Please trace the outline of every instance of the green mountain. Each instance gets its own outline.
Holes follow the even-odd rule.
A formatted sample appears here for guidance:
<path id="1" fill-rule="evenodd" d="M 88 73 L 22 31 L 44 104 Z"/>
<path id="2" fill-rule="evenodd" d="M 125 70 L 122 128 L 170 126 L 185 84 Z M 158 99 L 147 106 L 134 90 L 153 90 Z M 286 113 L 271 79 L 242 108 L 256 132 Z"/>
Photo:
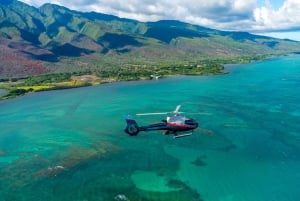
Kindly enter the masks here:
<path id="1" fill-rule="evenodd" d="M 57 72 L 76 72 L 80 71 L 89 72 L 116 72 L 120 69 L 134 66 L 138 68 L 155 68 L 159 66 L 185 65 L 189 63 L 196 63 L 203 60 L 226 59 L 233 59 L 265 55 L 284 54 L 296 52 L 300 52 L 300 43 L 295 41 L 278 39 L 254 35 L 244 32 L 228 32 L 211 29 L 178 21 L 168 20 L 145 23 L 133 20 L 120 18 L 115 16 L 91 12 L 78 12 L 58 5 L 46 4 L 38 8 L 33 7 L 16 0 L 1 0 L 0 5 L 0 78 L 24 77 L 34 75 Z"/>

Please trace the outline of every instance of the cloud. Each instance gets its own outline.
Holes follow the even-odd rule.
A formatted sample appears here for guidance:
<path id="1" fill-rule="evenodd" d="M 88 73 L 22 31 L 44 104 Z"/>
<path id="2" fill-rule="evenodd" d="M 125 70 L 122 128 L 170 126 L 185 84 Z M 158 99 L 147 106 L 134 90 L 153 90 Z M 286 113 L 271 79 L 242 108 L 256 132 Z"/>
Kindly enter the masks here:
<path id="1" fill-rule="evenodd" d="M 271 0 L 265 0 L 264 6 L 259 4 L 261 0 L 174 0 L 100 0 L 74 0 L 70 1 L 62 0 L 21 0 L 24 2 L 38 7 L 47 2 L 62 5 L 75 10 L 82 11 L 93 11 L 115 15 L 125 18 L 130 18 L 142 21 L 155 21 L 163 19 L 173 19 L 200 25 L 218 29 L 255 32 L 279 31 L 296 30 L 300 30 L 300 0 L 286 0 L 282 6 L 276 9 L 273 8 Z"/>
<path id="2" fill-rule="evenodd" d="M 260 8 L 256 8 L 254 11 L 254 19 L 255 23 L 252 27 L 253 30 L 260 31 L 283 31 L 296 30 L 300 30 L 300 1 L 298 0 L 286 0 L 282 6 L 278 9 L 277 10 L 273 8 L 269 1 L 267 2 L 266 6 Z"/>

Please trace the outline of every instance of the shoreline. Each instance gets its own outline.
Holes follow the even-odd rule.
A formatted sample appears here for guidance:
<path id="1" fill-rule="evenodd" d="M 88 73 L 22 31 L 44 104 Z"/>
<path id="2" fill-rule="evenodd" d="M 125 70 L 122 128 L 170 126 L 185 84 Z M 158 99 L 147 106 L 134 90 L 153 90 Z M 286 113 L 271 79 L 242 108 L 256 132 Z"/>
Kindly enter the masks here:
<path id="1" fill-rule="evenodd" d="M 0 88 L 0 99 L 1 101 L 1 97 L 2 97 L 8 94 L 9 92 L 7 90 Z"/>
<path id="2" fill-rule="evenodd" d="M 9 94 L 13 91 L 6 90 L 8 89 L 1 88 L 1 82 L 0 85 L 0 101 L 2 101 L 12 99 L 28 94 L 32 93 L 36 93 L 46 91 L 50 91 L 61 90 L 70 89 L 81 88 L 91 86 L 96 86 L 114 83 L 128 82 L 133 81 L 157 80 L 157 79 L 149 77 L 150 78 L 145 77 L 141 77 L 138 79 L 118 80 L 114 80 L 114 79 L 97 82 L 87 82 L 80 85 L 73 86 L 69 86 L 65 85 L 59 86 L 60 83 L 54 83 L 59 85 L 53 85 L 53 87 L 45 88 L 38 90 L 32 90 L 32 88 L 25 86 L 22 88 L 28 88 L 28 90 L 23 91 L 19 94 L 15 94 L 11 95 Z M 179 74 L 165 75 L 158 78 L 159 79 L 163 79 L 178 76 L 209 76 L 224 75 L 229 73 L 227 72 L 222 72 L 224 73 L 213 74 L 213 73 L 205 75 L 206 74 Z M 34 87 L 40 87 L 38 86 L 31 86 Z M 3 91 L 2 95 L 1 91 Z"/>
<path id="3" fill-rule="evenodd" d="M 44 91 L 48 91 L 69 89 L 85 87 L 90 86 L 96 86 L 104 84 L 119 82 L 137 81 L 148 80 L 157 80 L 150 76 L 130 77 L 126 79 L 119 79 L 115 77 L 102 78 L 93 74 L 84 74 L 80 76 L 71 76 L 69 80 L 59 82 L 55 82 L 46 84 L 28 86 L 26 85 L 19 85 L 18 81 L 16 82 L 0 82 L 0 101 L 12 99 L 21 96 L 31 93 L 34 93 Z M 164 75 L 162 75 L 157 79 L 162 79 L 177 76 L 208 76 L 225 75 L 231 73 L 225 70 L 229 68 L 254 62 L 261 61 L 272 58 L 284 56 L 288 55 L 272 55 L 270 56 L 259 57 L 261 59 L 253 60 L 249 60 L 248 62 L 232 63 L 219 64 L 220 68 L 216 71 L 216 69 L 211 68 L 210 71 L 203 71 L 202 72 L 203 68 L 196 69 L 199 71 L 190 71 L 194 73 L 187 73 L 181 72 L 183 73 L 170 72 Z M 86 76 L 89 79 L 85 80 Z"/>
<path id="4" fill-rule="evenodd" d="M 127 79 L 116 79 L 112 77 L 103 79 L 94 75 L 86 74 L 81 76 L 77 79 L 73 79 L 66 81 L 53 83 L 49 83 L 44 85 L 34 85 L 30 86 L 22 85 L 19 86 L 20 83 L 16 82 L 4 82 L 0 83 L 0 88 L 3 92 L 3 95 L 0 94 L 0 101 L 12 99 L 21 96 L 31 93 L 46 91 L 60 90 L 78 88 L 90 86 L 97 86 L 99 85 L 120 82 L 139 81 L 146 80 L 157 80 L 150 76 L 143 76 L 135 78 L 131 77 Z M 223 75 L 229 73 L 224 71 L 224 64 L 220 70 L 216 72 L 213 71 L 209 73 L 205 73 L 199 72 L 191 74 L 182 74 L 178 73 L 162 75 L 157 79 L 162 79 L 170 77 L 178 76 L 182 75 L 189 76 L 200 76 Z M 93 76 L 95 79 L 80 81 L 81 77 L 85 77 L 87 76 Z"/>

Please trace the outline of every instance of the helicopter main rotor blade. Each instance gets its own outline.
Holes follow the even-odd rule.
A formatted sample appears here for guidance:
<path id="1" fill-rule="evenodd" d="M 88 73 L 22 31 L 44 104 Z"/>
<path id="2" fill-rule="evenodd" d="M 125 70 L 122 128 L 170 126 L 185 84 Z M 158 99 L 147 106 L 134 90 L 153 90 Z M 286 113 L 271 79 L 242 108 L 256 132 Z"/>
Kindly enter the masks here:
<path id="1" fill-rule="evenodd" d="M 212 113 L 202 112 L 197 112 L 193 113 L 187 112 L 188 115 L 191 115 L 189 114 L 194 115 L 212 115 Z"/>
<path id="2" fill-rule="evenodd" d="M 168 114 L 168 112 L 159 112 L 157 113 L 140 113 L 135 115 L 140 116 L 153 115 L 159 115 Z"/>
<path id="3" fill-rule="evenodd" d="M 176 109 L 174 110 L 174 114 L 179 114 L 179 111 L 181 107 L 181 105 L 177 105 Z"/>

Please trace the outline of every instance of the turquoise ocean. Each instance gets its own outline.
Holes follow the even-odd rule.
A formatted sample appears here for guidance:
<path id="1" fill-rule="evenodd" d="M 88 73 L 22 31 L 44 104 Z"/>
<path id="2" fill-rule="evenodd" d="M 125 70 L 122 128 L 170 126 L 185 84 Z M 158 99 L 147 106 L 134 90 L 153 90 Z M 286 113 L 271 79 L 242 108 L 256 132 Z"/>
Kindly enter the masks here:
<path id="1" fill-rule="evenodd" d="M 292 55 L 265 60 L 243 65 L 232 65 L 225 67 L 229 74 L 217 76 L 177 76 L 158 80 L 111 83 L 102 85 L 75 89 L 34 93 L 13 99 L 0 102 L 0 201 L 129 201 L 274 201 L 300 201 L 300 56 Z M 124 133 L 126 115 L 131 114 L 141 126 L 159 122 L 167 116 L 135 116 L 136 113 L 173 111 L 179 103 L 184 114 L 197 120 L 200 126 L 191 136 L 177 139 L 158 132 L 141 133 L 135 137 L 130 137 Z"/>

